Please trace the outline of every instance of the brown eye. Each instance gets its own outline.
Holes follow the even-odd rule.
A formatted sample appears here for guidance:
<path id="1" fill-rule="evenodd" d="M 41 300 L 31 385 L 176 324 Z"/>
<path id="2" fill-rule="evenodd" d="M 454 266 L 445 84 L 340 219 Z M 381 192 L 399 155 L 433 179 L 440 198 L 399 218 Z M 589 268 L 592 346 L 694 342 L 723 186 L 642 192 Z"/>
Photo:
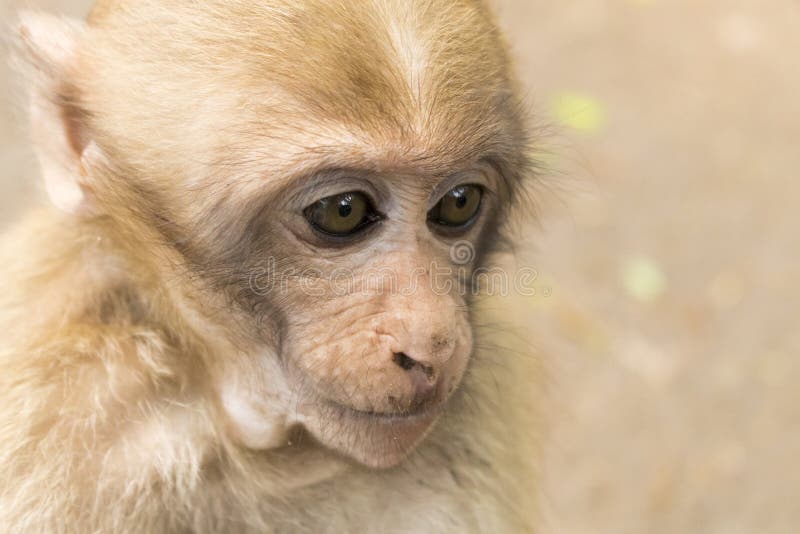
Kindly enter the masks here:
<path id="1" fill-rule="evenodd" d="M 480 208 L 483 192 L 481 187 L 474 185 L 463 185 L 450 190 L 429 213 L 428 217 L 429 221 L 440 226 L 451 227 L 462 227 L 467 225 L 474 219 Z"/>
<path id="2" fill-rule="evenodd" d="M 312 226 L 323 233 L 340 237 L 356 234 L 380 218 L 365 194 L 358 192 L 349 192 L 325 198 L 308 207 L 304 212 L 305 216 Z"/>

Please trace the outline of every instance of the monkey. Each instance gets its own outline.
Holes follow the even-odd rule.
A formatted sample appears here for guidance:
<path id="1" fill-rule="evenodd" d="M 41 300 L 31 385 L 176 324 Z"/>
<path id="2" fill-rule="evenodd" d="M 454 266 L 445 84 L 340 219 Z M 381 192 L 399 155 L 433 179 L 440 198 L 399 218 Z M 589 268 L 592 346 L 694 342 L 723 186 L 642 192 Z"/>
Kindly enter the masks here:
<path id="1" fill-rule="evenodd" d="M 0 486 L 0 524 L 5 532 L 535 532 L 535 408 L 529 400 L 538 380 L 533 357 L 482 344 L 480 319 L 503 319 L 472 286 L 471 275 L 502 253 L 530 198 L 532 136 L 509 48 L 484 0 L 205 0 L 99 0 L 81 22 L 30 10 L 21 13 L 16 30 L 18 64 L 29 85 L 30 127 L 49 201 L 26 215 L 0 239 Z"/>

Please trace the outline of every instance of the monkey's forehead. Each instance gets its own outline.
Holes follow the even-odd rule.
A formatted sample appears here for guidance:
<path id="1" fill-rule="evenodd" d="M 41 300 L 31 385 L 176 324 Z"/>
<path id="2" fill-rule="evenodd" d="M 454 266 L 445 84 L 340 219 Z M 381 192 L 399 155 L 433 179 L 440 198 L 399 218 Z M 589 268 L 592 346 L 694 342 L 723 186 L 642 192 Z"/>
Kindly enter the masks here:
<path id="1" fill-rule="evenodd" d="M 165 139 L 171 128 L 195 123 L 201 113 L 215 110 L 229 116 L 247 117 L 249 129 L 278 131 L 310 122 L 328 124 L 335 130 L 343 126 L 355 136 L 401 146 L 437 145 L 440 150 L 454 150 L 477 141 L 458 138 L 456 134 L 488 137 L 506 112 L 512 92 L 505 47 L 492 19 L 481 2 L 467 0 L 277 0 L 255 2 L 248 0 L 106 1 L 100 1 L 91 14 L 85 83 L 95 94 L 95 100 L 112 101 L 109 110 L 126 110 L 125 122 L 140 120 Z"/>

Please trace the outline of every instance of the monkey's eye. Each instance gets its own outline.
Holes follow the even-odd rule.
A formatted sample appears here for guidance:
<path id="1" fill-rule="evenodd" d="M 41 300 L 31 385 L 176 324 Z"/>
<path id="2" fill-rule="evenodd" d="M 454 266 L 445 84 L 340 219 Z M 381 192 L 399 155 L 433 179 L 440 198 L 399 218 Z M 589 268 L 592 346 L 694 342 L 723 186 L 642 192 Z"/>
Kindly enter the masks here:
<path id="1" fill-rule="evenodd" d="M 475 185 L 461 185 L 447 192 L 444 196 L 428 213 L 428 221 L 439 226 L 454 228 L 464 227 L 473 221 L 480 208 L 483 192 L 482 187 Z"/>
<path id="2" fill-rule="evenodd" d="M 350 192 L 321 199 L 304 210 L 304 215 L 311 225 L 322 233 L 338 237 L 344 237 L 354 235 L 380 219 L 379 215 L 366 195 L 359 192 Z"/>

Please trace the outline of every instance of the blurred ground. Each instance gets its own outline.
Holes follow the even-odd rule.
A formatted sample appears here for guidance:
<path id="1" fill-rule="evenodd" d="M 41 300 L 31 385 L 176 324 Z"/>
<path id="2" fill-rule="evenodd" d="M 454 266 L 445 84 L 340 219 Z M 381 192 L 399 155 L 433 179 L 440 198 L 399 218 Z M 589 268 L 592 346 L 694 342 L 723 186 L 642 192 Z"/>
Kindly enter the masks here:
<path id="1" fill-rule="evenodd" d="M 559 128 L 547 146 L 553 192 L 543 195 L 542 227 L 531 230 L 537 250 L 529 256 L 553 294 L 532 299 L 528 319 L 553 376 L 548 409 L 553 418 L 543 474 L 547 531 L 554 534 L 627 533 L 791 534 L 800 531 L 800 382 L 800 215 L 795 211 L 800 198 L 800 4 L 795 0 L 497 0 L 502 20 L 510 34 L 535 110 Z M 29 195 L 37 173 L 7 98 L 0 109 L 0 222 L 13 219 Z M 86 1 L 28 2 L 62 12 L 81 14 Z M 4 23 L 15 8 L 6 0 L 0 9 Z M 2 71 L 0 95 L 9 96 L 6 71 Z"/>

